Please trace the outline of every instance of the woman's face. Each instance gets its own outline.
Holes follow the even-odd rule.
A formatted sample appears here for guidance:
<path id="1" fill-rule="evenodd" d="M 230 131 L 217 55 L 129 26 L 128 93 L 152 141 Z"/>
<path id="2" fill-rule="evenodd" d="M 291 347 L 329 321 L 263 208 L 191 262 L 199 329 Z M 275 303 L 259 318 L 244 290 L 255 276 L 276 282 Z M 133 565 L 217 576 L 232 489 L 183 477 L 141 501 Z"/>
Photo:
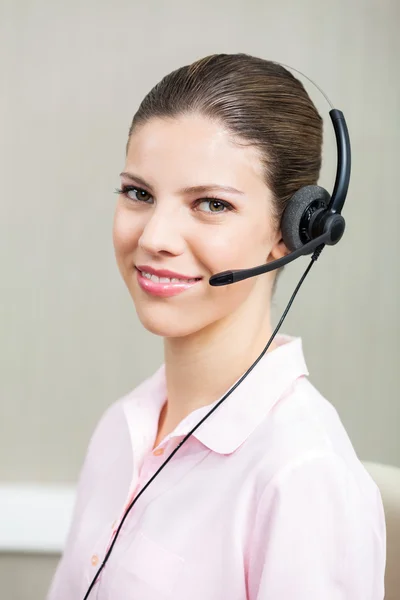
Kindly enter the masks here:
<path id="1" fill-rule="evenodd" d="M 193 114 L 170 119 L 154 118 L 137 128 L 131 136 L 124 172 L 121 176 L 121 189 L 116 208 L 113 231 L 113 239 L 118 267 L 132 297 L 141 322 L 149 331 L 165 337 L 182 337 L 229 323 L 238 318 L 247 318 L 268 307 L 273 275 L 268 274 L 223 287 L 211 287 L 208 282 L 212 275 L 225 270 L 253 267 L 285 254 L 272 217 L 272 194 L 264 182 L 260 161 L 254 148 L 236 145 L 221 125 L 202 116 Z"/>

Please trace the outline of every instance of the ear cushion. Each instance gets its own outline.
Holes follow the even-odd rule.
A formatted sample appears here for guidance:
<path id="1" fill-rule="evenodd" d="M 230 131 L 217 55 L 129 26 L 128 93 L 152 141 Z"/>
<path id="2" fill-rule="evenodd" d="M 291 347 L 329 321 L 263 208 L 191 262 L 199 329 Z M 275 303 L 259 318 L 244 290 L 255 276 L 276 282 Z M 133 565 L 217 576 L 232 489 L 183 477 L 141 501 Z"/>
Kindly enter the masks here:
<path id="1" fill-rule="evenodd" d="M 315 185 L 301 187 L 291 198 L 283 214 L 281 222 L 281 231 L 283 240 L 290 251 L 296 250 L 302 247 L 304 243 L 301 238 L 301 232 L 300 228 L 301 220 L 308 207 L 314 203 L 318 208 L 318 204 L 328 206 L 330 198 L 329 193 L 322 187 Z"/>

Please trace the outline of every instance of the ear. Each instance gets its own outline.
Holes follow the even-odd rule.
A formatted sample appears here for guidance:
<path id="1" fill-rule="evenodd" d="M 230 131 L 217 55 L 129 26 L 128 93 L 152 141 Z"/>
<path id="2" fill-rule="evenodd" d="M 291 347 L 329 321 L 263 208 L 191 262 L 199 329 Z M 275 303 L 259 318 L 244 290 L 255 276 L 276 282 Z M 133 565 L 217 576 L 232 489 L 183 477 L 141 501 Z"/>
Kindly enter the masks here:
<path id="1" fill-rule="evenodd" d="M 279 232 L 278 240 L 271 249 L 270 254 L 268 258 L 268 262 L 273 261 L 271 260 L 276 260 L 285 256 L 290 253 L 289 249 L 288 249 L 283 240 L 280 233 Z"/>

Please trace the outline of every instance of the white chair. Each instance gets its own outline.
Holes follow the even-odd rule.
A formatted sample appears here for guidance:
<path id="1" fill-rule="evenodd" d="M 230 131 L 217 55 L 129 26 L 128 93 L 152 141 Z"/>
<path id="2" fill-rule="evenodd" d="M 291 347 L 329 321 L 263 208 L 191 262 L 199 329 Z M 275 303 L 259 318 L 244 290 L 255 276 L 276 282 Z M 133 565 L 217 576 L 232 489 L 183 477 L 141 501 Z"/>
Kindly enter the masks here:
<path id="1" fill-rule="evenodd" d="M 364 465 L 380 489 L 384 507 L 387 533 L 387 555 L 385 579 L 385 600 L 400 600 L 400 468 L 371 462 L 363 462 Z"/>

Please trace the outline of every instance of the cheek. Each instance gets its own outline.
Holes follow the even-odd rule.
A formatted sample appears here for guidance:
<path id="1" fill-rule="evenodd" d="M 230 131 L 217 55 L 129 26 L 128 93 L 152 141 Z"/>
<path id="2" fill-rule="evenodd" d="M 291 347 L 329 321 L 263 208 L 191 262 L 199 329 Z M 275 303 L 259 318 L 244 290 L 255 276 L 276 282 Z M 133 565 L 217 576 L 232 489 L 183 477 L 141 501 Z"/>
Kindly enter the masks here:
<path id="1" fill-rule="evenodd" d="M 210 275 L 229 270 L 253 267 L 265 262 L 269 252 L 268 240 L 265 235 L 265 226 L 253 226 L 245 229 L 241 223 L 240 231 L 231 230 L 222 228 L 214 234 L 207 233 L 207 244 L 204 243 L 204 239 L 198 238 L 192 247 L 195 254 Z M 204 310 L 209 315 L 214 317 L 223 316 L 234 311 L 249 298 L 256 287 L 261 287 L 266 283 L 266 279 L 254 278 L 250 278 L 232 285 L 217 287 L 206 285 L 205 289 L 207 301 L 204 305 Z"/>
<path id="2" fill-rule="evenodd" d="M 113 224 L 113 242 L 116 255 L 119 260 L 123 258 L 128 253 L 133 251 L 137 244 L 139 234 L 138 227 L 134 219 L 128 219 L 121 208 L 117 207 L 115 212 Z"/>
<path id="3" fill-rule="evenodd" d="M 207 243 L 204 242 L 204 238 L 197 238 L 195 242 L 196 253 L 211 274 L 226 270 L 251 267 L 257 264 L 262 264 L 267 258 L 269 253 L 270 237 L 267 233 L 265 223 L 259 222 L 255 222 L 247 227 L 243 227 L 243 223 L 238 223 L 238 227 L 228 227 L 219 229 L 211 233 L 207 231 Z"/>

